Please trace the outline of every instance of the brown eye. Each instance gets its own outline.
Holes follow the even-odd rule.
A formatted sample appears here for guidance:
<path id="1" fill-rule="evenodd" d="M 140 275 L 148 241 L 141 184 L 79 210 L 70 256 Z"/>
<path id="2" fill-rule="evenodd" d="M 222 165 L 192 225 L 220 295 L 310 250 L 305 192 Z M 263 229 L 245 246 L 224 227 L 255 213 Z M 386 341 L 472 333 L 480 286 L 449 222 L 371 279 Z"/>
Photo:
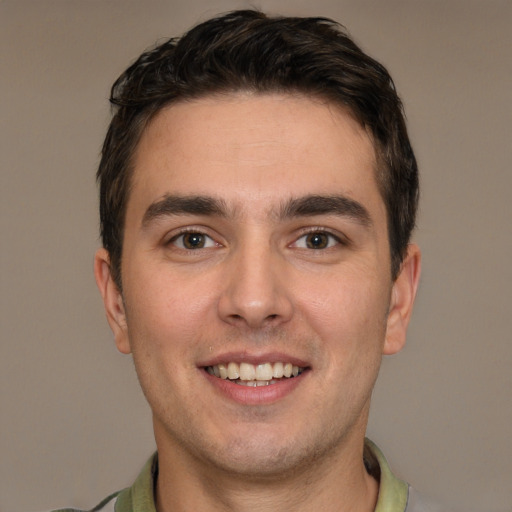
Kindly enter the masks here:
<path id="1" fill-rule="evenodd" d="M 189 250 L 194 250 L 206 248 L 215 246 L 214 240 L 210 237 L 202 233 L 198 232 L 187 232 L 179 235 L 175 237 L 171 240 L 172 244 L 179 248 Z"/>
<path id="2" fill-rule="evenodd" d="M 331 233 L 324 231 L 316 231 L 307 233 L 299 237 L 291 246 L 302 249 L 322 250 L 331 248 L 336 246 L 342 244 L 340 238 Z"/>
<path id="3" fill-rule="evenodd" d="M 325 233 L 312 233 L 307 235 L 306 235 L 305 239 L 306 245 L 309 249 L 323 249 L 329 246 L 329 236 Z"/>
<path id="4" fill-rule="evenodd" d="M 203 248 L 205 244 L 205 236 L 199 233 L 188 233 L 183 236 L 183 245 L 188 249 L 194 249 Z"/>

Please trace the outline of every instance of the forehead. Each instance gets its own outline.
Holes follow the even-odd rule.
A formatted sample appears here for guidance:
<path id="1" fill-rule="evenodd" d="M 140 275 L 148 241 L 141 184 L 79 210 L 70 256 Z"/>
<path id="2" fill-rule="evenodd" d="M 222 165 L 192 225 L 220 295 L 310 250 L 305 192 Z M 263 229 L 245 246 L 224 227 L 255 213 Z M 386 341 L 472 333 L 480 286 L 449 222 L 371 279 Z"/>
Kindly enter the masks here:
<path id="1" fill-rule="evenodd" d="M 375 178 L 376 157 L 371 138 L 351 114 L 337 106 L 319 99 L 297 95 L 235 93 L 227 95 L 207 97 L 191 101 L 174 104 L 159 112 L 144 131 L 135 153 L 131 192 L 128 204 L 129 210 L 157 200 L 167 194 L 198 194 L 219 197 L 242 208 L 250 204 L 268 205 L 269 210 L 283 199 L 305 195 L 342 193 L 351 196 L 379 196 Z"/>

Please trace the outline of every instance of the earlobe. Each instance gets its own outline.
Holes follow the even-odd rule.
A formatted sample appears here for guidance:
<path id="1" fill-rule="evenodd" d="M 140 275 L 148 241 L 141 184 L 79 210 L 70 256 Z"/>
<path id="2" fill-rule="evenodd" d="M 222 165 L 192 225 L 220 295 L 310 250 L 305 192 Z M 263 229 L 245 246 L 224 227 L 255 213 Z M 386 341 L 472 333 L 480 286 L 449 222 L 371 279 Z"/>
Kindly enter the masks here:
<path id="1" fill-rule="evenodd" d="M 94 273 L 97 285 L 103 300 L 108 322 L 113 332 L 117 348 L 121 353 L 128 354 L 131 352 L 128 336 L 125 311 L 122 295 L 114 281 L 111 274 L 109 254 L 103 247 L 96 252 L 94 262 Z"/>
<path id="2" fill-rule="evenodd" d="M 402 263 L 400 273 L 393 285 L 389 312 L 387 320 L 387 325 L 386 336 L 383 351 L 383 355 L 390 355 L 399 352 L 405 344 L 407 328 L 409 323 L 419 282 L 421 270 L 421 253 L 419 247 L 415 244 L 409 244 L 407 253 Z"/>

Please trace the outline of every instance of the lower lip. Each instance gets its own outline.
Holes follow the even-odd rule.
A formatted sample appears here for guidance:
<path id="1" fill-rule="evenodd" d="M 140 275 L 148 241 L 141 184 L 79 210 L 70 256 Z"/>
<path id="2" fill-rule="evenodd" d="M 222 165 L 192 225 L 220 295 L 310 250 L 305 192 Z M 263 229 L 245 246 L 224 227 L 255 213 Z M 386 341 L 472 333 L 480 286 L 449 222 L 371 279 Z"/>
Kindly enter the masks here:
<path id="1" fill-rule="evenodd" d="M 275 403 L 293 392 L 303 381 L 309 372 L 306 370 L 296 377 L 283 379 L 273 384 L 262 386 L 249 386 L 241 385 L 226 379 L 222 379 L 212 375 L 205 371 L 203 373 L 210 383 L 224 396 L 238 403 L 248 405 L 263 405 Z"/>

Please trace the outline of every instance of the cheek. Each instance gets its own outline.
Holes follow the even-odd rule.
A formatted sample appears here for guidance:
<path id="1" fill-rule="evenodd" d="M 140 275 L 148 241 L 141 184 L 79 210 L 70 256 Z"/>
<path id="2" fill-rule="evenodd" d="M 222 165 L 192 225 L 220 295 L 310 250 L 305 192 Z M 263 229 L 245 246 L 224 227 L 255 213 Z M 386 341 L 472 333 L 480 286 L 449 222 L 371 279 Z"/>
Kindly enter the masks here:
<path id="1" fill-rule="evenodd" d="M 158 354 L 158 358 L 171 359 L 190 354 L 196 344 L 201 326 L 207 324 L 212 313 L 212 302 L 215 298 L 206 292 L 210 288 L 200 279 L 185 278 L 177 272 L 170 273 L 160 266 L 153 269 L 149 268 L 146 261 L 145 265 L 132 265 L 131 274 L 132 280 L 125 285 L 125 297 L 128 328 L 131 344 L 149 353 Z"/>
<path id="2" fill-rule="evenodd" d="M 300 307 L 309 327 L 313 329 L 321 346 L 323 383 L 322 392 L 323 396 L 332 396 L 332 407 L 347 407 L 351 403 L 356 409 L 367 400 L 377 377 L 380 365 L 385 335 L 388 301 L 386 286 L 379 286 L 379 281 L 368 277 L 363 279 L 354 273 L 348 273 L 344 278 L 331 277 L 327 291 L 323 288 L 314 293 L 314 289 L 304 296 Z M 337 383 L 333 390 L 332 383 Z"/>
<path id="3" fill-rule="evenodd" d="M 190 387 L 190 374 L 189 369 L 193 366 L 194 340 L 191 334 L 187 333 L 187 321 L 184 317 L 185 311 L 175 309 L 182 303 L 168 299 L 160 299 L 157 293 L 150 294 L 141 291 L 133 302 L 137 306 L 132 309 L 128 303 L 126 308 L 128 331 L 135 369 L 144 394 L 154 410 L 159 414 L 164 414 L 164 410 L 169 407 L 173 407 L 178 399 L 177 394 L 169 391 Z"/>
<path id="4" fill-rule="evenodd" d="M 311 283 L 300 290 L 296 288 L 293 293 L 297 299 L 297 307 L 307 319 L 308 323 L 324 338 L 339 345 L 349 346 L 353 343 L 369 345 L 379 342 L 383 342 L 387 312 L 389 305 L 389 295 L 388 286 L 370 272 L 348 272 L 342 273 L 335 273 L 322 280 L 322 284 Z"/>

